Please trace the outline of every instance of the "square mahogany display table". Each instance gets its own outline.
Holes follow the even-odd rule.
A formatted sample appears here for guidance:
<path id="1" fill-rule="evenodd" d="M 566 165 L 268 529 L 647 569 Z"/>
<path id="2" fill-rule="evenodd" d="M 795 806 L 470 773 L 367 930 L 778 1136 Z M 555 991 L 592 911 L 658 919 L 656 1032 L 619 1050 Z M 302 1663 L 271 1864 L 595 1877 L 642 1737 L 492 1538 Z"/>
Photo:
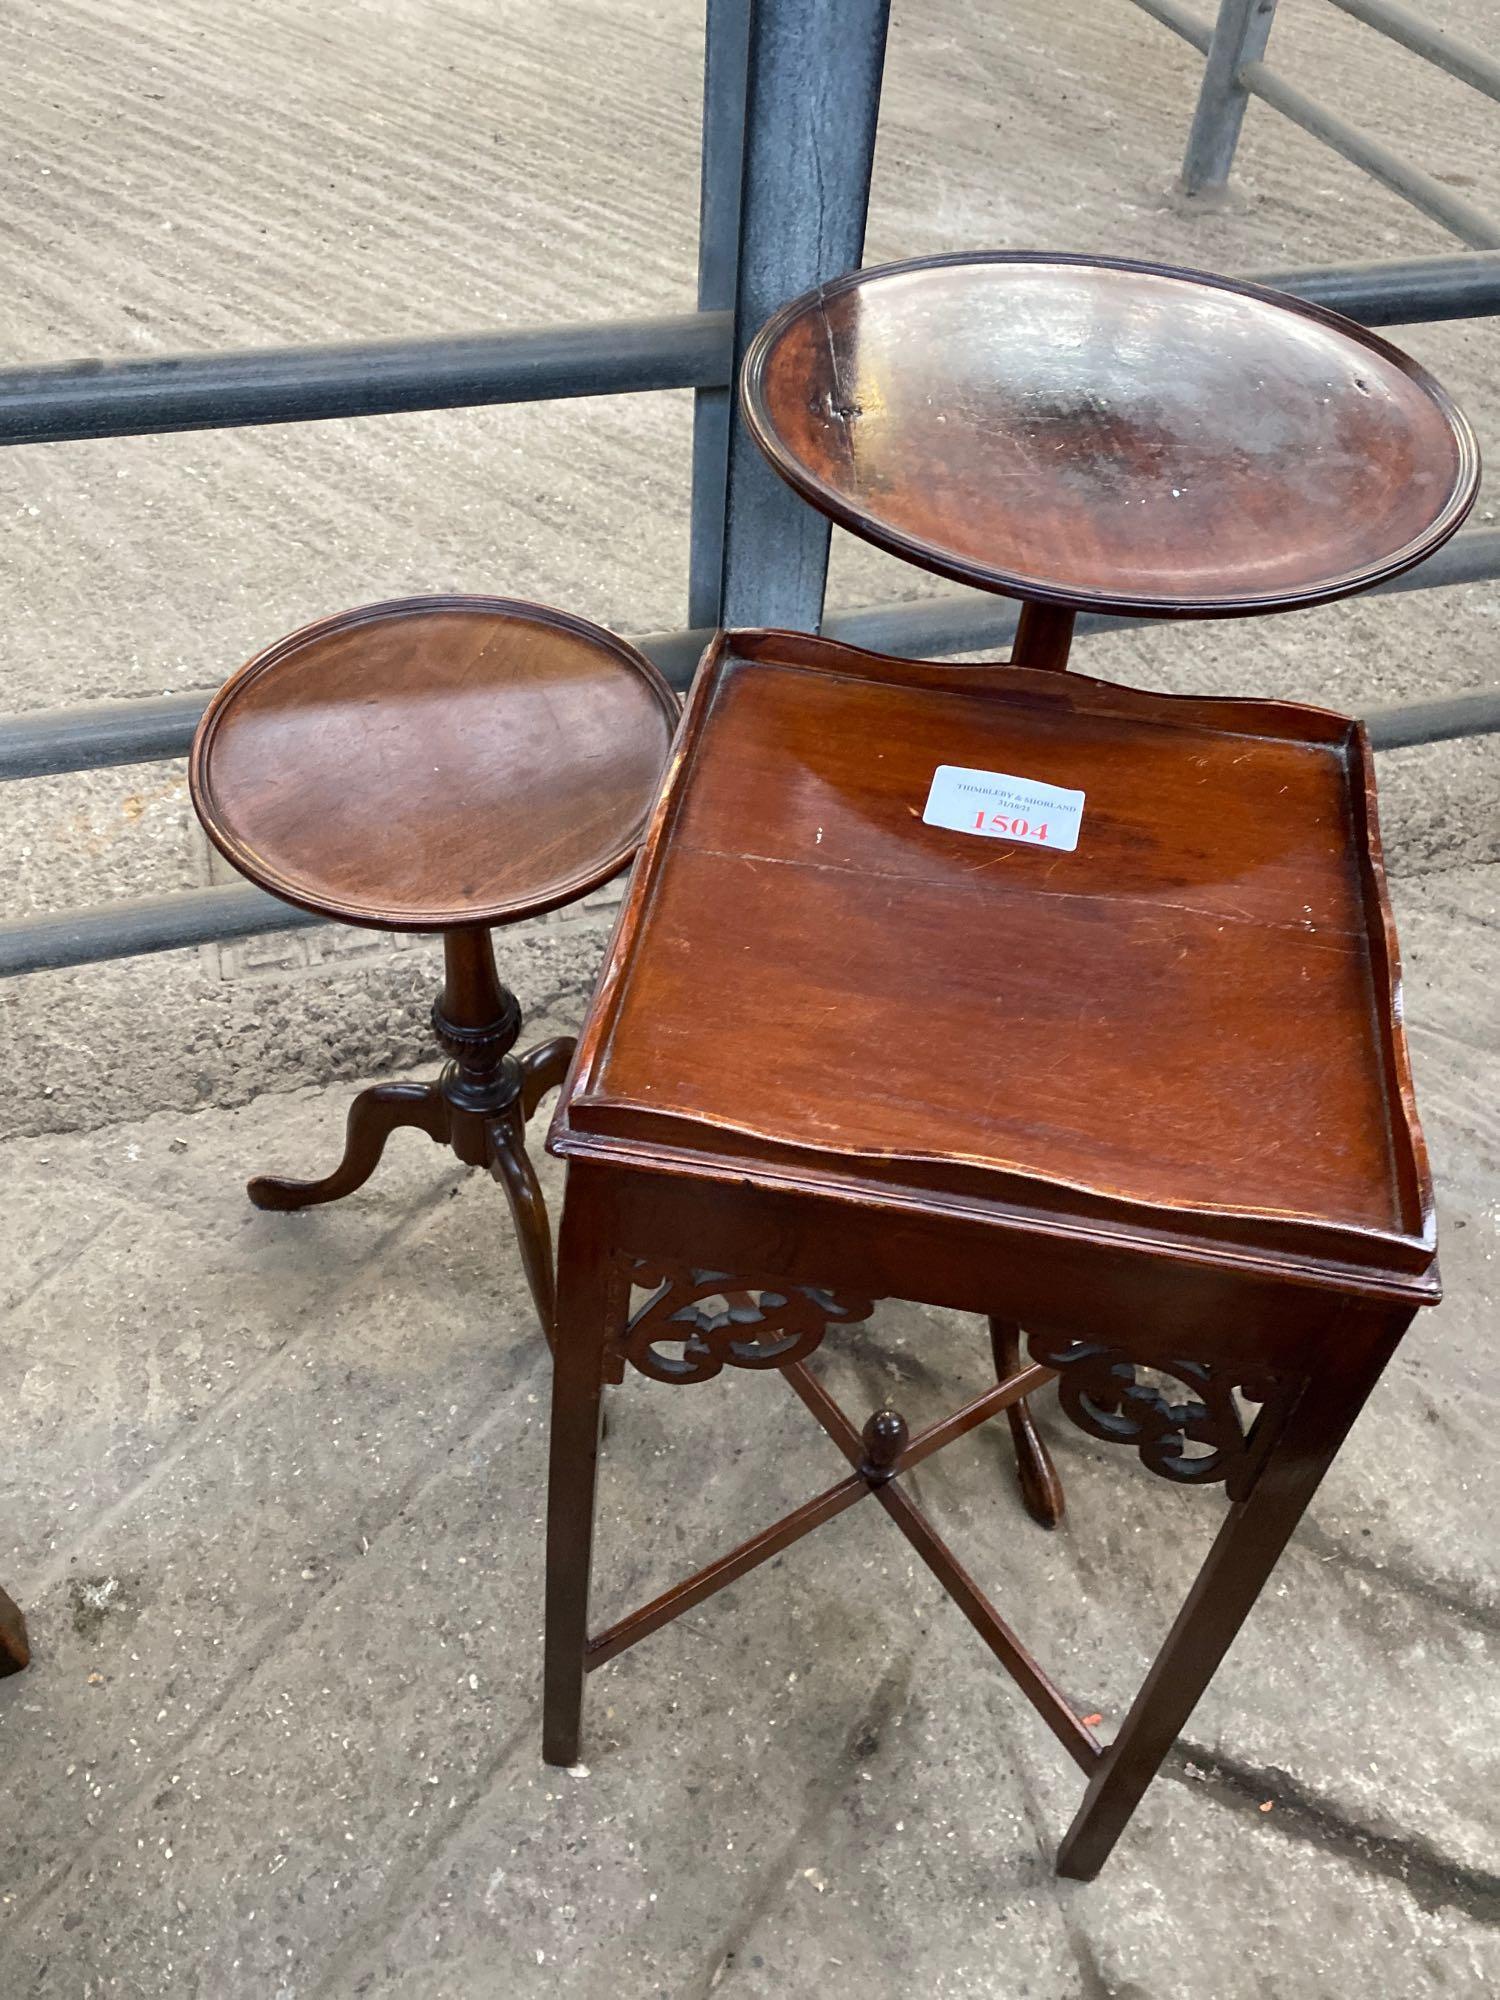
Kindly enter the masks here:
<path id="1" fill-rule="evenodd" d="M 891 1514 L 1090 1779 L 1058 1864 L 1066 1874 L 1096 1872 L 1225 1652 L 1415 1309 L 1438 1298 L 1430 1189 L 1400 1022 L 1399 965 L 1383 880 L 1369 745 L 1359 724 L 1311 707 L 1151 694 L 1034 667 L 912 664 L 785 632 L 723 635 L 704 662 L 550 1141 L 570 1162 L 561 1238 L 548 1559 L 546 1755 L 577 1758 L 584 1673 L 866 1495 Z M 1133 1445 L 1148 1469 L 1182 1483 L 1224 1483 L 1232 1505 L 1190 1596 L 1113 1744 L 1101 1745 L 917 1509 L 899 1473 L 1056 1376 L 1065 1412 L 1094 1437 Z M 780 1368 L 853 1467 L 825 1493 L 637 1614 L 589 1638 L 587 1606 L 601 1390 L 629 1364 L 668 1384 L 709 1380 L 726 1366 Z M 861 1320 L 882 1295 L 1008 1318 L 1024 1327 L 1031 1359 L 955 1415 L 914 1436 L 888 1408 L 856 1429 L 805 1365 L 830 1325 Z M 923 818 L 940 767 L 1084 795 L 1071 851 L 1061 822 L 1032 817 L 1020 839 L 984 831 L 994 800 L 980 787 L 973 827 Z"/>

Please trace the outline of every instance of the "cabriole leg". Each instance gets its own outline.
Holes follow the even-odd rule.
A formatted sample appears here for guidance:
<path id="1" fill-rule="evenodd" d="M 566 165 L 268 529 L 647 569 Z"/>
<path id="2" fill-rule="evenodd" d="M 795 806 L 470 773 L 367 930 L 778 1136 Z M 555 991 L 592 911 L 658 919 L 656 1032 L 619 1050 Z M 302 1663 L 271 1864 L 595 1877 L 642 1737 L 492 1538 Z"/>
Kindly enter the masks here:
<path id="1" fill-rule="evenodd" d="M 505 1116 L 492 1120 L 488 1129 L 491 1173 L 506 1193 L 512 1213 L 524 1269 L 540 1322 L 550 1344 L 553 1338 L 554 1284 L 550 1225 L 542 1191 L 526 1147 L 520 1105 Z"/>
<path id="2" fill-rule="evenodd" d="M 440 1091 L 434 1086 L 408 1082 L 378 1084 L 357 1094 L 348 1111 L 344 1154 L 338 1166 L 321 1180 L 305 1181 L 262 1175 L 249 1180 L 246 1190 L 252 1203 L 261 1209 L 284 1211 L 335 1201 L 363 1186 L 375 1171 L 391 1133 L 406 1126 L 424 1130 L 434 1140 L 445 1144 L 449 1138 L 449 1113 Z"/>

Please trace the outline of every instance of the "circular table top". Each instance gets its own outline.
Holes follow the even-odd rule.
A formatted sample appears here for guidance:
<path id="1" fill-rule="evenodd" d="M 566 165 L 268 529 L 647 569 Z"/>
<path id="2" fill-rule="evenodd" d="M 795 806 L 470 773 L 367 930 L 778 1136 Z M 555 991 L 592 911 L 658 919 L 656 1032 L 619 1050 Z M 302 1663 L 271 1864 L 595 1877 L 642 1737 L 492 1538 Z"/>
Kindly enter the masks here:
<path id="1" fill-rule="evenodd" d="M 643 834 L 676 725 L 679 704 L 655 667 L 631 647 L 598 626 L 545 606 L 481 597 L 430 597 L 363 607 L 311 625 L 257 655 L 225 683 L 199 724 L 189 772 L 194 804 L 210 837 L 240 872 L 286 901 L 342 921 L 400 931 L 494 924 L 555 908 L 608 879 L 628 861 Z"/>
<path id="2" fill-rule="evenodd" d="M 784 307 L 757 335 L 745 358 L 741 390 L 748 426 L 778 472 L 813 505 L 856 534 L 919 566 L 967 583 L 1051 604 L 1167 617 L 1265 611 L 1330 600 L 1367 587 L 1419 562 L 1458 528 L 1478 489 L 1478 450 L 1468 422 L 1433 378 L 1389 343 L 1337 315 L 1258 286 L 1144 264 L 1033 253 L 983 253 L 870 268 L 827 284 Z"/>

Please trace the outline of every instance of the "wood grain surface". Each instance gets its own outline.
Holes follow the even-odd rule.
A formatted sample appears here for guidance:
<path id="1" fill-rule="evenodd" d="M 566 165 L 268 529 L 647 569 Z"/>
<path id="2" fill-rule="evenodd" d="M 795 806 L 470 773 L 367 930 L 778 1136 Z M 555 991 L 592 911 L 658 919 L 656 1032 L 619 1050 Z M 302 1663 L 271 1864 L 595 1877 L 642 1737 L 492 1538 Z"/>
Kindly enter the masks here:
<path id="1" fill-rule="evenodd" d="M 560 906 L 615 874 L 630 857 L 644 827 L 677 718 L 677 701 L 654 666 L 613 634 L 557 610 L 498 598 L 415 598 L 361 608 L 307 627 L 258 655 L 225 684 L 201 723 L 189 772 L 194 802 L 209 835 L 239 871 L 284 900 L 351 923 L 409 931 L 492 924 Z"/>
<path id="2" fill-rule="evenodd" d="M 1369 751 L 1357 724 L 1293 704 L 1157 696 L 1073 675 L 1013 667 L 913 666 L 797 634 L 733 634 L 704 671 L 567 1110 L 568 1146 L 597 1135 L 1038 1207 L 1082 1223 L 1187 1230 L 1204 1239 L 1417 1274 L 1433 1261 L 1430 1191 L 1399 1021 L 1399 976 L 1374 825 Z M 1073 853 L 924 824 L 932 773 L 946 763 L 1084 791 L 1080 844 Z"/>
<path id="3" fill-rule="evenodd" d="M 1162 266 L 1036 253 L 992 253 L 924 259 L 857 272 L 795 300 L 767 324 L 746 356 L 742 394 L 748 422 L 777 470 L 815 506 L 855 533 L 918 565 L 968 583 L 1053 603 L 1166 616 L 1278 611 L 1347 595 L 1414 565 L 1455 531 L 1473 503 L 1480 468 L 1472 429 L 1436 381 L 1395 347 L 1351 322 L 1267 289 Z"/>

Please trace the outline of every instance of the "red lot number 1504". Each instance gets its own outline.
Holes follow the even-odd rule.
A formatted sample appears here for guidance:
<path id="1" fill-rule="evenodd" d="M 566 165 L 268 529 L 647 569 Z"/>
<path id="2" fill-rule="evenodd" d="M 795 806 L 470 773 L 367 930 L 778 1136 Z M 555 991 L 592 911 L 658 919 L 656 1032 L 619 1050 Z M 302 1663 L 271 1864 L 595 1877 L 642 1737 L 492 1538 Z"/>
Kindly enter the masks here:
<path id="1" fill-rule="evenodd" d="M 1048 839 L 1048 823 L 1044 822 L 1034 826 L 1026 819 L 998 813 L 985 814 L 982 810 L 976 816 L 973 830 L 977 832 L 992 832 L 1044 842 Z"/>

